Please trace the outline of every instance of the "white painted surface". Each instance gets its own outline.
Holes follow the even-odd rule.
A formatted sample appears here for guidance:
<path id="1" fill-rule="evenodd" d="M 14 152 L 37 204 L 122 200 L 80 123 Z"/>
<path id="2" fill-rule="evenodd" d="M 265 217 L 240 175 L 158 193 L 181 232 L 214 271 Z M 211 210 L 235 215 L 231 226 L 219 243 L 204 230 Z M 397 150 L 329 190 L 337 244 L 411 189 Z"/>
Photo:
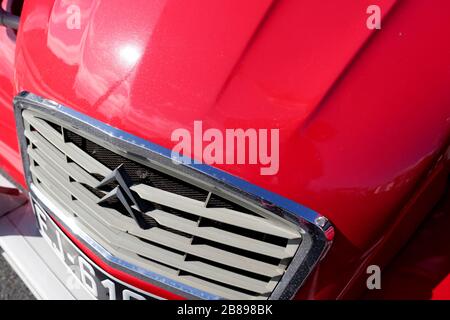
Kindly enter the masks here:
<path id="1" fill-rule="evenodd" d="M 92 299 L 89 293 L 80 286 L 70 289 L 66 288 L 69 283 L 77 283 L 78 280 L 70 273 L 67 267 L 56 255 L 44 239 L 40 236 L 36 227 L 35 219 L 30 205 L 28 204 L 17 209 L 0 219 L 0 245 L 4 251 L 3 255 L 37 298 L 42 299 L 68 300 L 79 299 Z"/>
<path id="2" fill-rule="evenodd" d="M 14 185 L 1 175 L 0 176 L 0 187 L 17 188 Z"/>

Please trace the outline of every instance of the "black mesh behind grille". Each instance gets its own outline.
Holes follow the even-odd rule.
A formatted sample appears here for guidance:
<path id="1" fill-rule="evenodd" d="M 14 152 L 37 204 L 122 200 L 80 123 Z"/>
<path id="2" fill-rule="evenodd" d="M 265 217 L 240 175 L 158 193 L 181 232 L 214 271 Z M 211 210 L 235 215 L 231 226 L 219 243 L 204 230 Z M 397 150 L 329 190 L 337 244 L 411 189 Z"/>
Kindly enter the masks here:
<path id="1" fill-rule="evenodd" d="M 275 258 L 249 251 L 234 247 L 221 243 L 216 242 L 196 236 L 193 238 L 192 243 L 194 245 L 203 245 L 201 244 L 207 245 L 221 249 L 225 251 L 231 252 L 240 255 L 253 259 L 271 264 L 276 265 L 280 265 L 281 259 Z"/>
<path id="2" fill-rule="evenodd" d="M 75 144 L 94 158 L 112 170 L 122 165 L 134 184 L 141 183 L 146 184 L 165 191 L 200 201 L 205 202 L 208 196 L 208 192 L 183 181 L 150 168 L 113 152 L 68 130 L 64 130 L 65 139 Z M 248 237 L 284 247 L 288 244 L 286 239 L 257 232 L 208 219 L 200 219 L 195 215 L 158 204 L 154 204 L 148 203 L 154 206 L 153 209 L 157 209 L 189 220 L 198 222 L 200 226 L 206 227 L 209 226 L 224 230 L 241 234 Z M 212 193 L 207 202 L 207 208 L 225 208 L 238 211 L 259 217 L 259 215 L 245 208 Z M 124 208 L 118 203 L 112 202 L 108 205 L 125 215 L 130 216 Z M 86 188 L 100 198 L 105 194 L 100 191 L 85 185 Z M 153 218 L 145 216 L 144 218 L 151 226 L 155 225 Z M 186 233 L 174 230 L 169 230 L 185 237 L 193 237 Z M 114 188 L 117 185 L 112 181 L 110 188 Z M 96 178 L 100 181 L 103 177 L 97 174 Z"/>
<path id="3" fill-rule="evenodd" d="M 73 143 L 110 169 L 113 170 L 122 164 L 125 170 L 132 180 L 133 184 L 141 183 L 146 184 L 165 191 L 200 201 L 205 202 L 208 195 L 208 191 L 196 187 L 190 184 L 178 179 L 160 172 L 117 154 L 75 133 L 68 130 L 64 130 L 65 139 Z M 208 199 L 207 207 L 212 208 L 225 208 L 256 216 L 260 216 L 259 215 L 245 208 L 214 194 Z M 100 181 L 103 177 L 96 175 L 96 178 Z"/>
<path id="4" fill-rule="evenodd" d="M 209 208 L 225 208 L 229 209 L 246 213 L 251 215 L 258 216 L 257 214 L 245 208 L 225 199 L 213 194 L 208 201 L 207 206 Z"/>
<path id="5" fill-rule="evenodd" d="M 201 218 L 199 225 L 201 227 L 213 227 L 227 231 L 231 233 L 235 233 L 253 239 L 259 240 L 276 245 L 283 247 L 286 247 L 287 243 L 287 239 L 259 232 L 220 222 L 205 218 Z"/>
<path id="6" fill-rule="evenodd" d="M 46 123 L 50 125 L 50 126 L 61 134 L 62 132 L 62 127 L 52 122 L 44 120 Z"/>
<path id="7" fill-rule="evenodd" d="M 75 144 L 91 156 L 112 170 L 113 170 L 123 163 L 123 167 L 132 180 L 134 184 L 141 183 L 149 185 L 162 190 L 200 201 L 205 201 L 208 195 L 208 192 L 185 182 L 140 164 L 136 162 L 121 156 L 94 143 L 70 131 L 65 130 L 65 138 L 69 141 Z"/>

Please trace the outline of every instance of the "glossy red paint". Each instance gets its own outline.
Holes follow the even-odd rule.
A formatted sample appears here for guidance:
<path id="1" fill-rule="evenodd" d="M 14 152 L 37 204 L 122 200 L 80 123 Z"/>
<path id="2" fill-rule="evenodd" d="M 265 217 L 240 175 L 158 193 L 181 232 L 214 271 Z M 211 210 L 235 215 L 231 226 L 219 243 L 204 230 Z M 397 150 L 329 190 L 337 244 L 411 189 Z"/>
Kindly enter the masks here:
<path id="1" fill-rule="evenodd" d="M 387 269 L 383 271 L 382 282 L 382 291 L 375 290 L 367 292 L 365 298 L 370 299 L 432 299 L 436 300 L 443 299 L 449 299 L 450 295 L 450 235 L 449 231 L 450 221 L 450 190 L 447 190 L 446 196 L 438 205 L 427 220 L 421 226 L 409 243 L 407 247 L 403 249 Z"/>
<path id="2" fill-rule="evenodd" d="M 433 209 L 434 205 L 440 201 L 445 201 L 447 196 L 445 192 L 448 187 L 449 168 L 445 158 L 441 156 L 436 165 L 425 178 L 418 182 L 419 188 L 415 192 L 410 195 L 406 205 L 401 208 L 391 223 L 382 231 L 378 240 L 361 258 L 358 265 L 353 269 L 349 280 L 344 286 L 337 298 L 342 299 L 355 299 L 361 297 L 361 294 L 367 290 L 366 283 L 368 275 L 366 271 L 368 266 L 374 264 L 384 268 L 408 240 L 415 231 L 422 221 Z M 330 269 L 322 268 L 317 270 L 317 281 L 309 280 L 308 282 L 300 293 L 298 298 L 305 298 L 305 294 L 314 290 L 314 286 L 321 286 L 317 283 L 324 285 L 323 280 L 332 276 L 333 270 L 331 265 Z M 428 240 L 428 246 L 435 248 L 442 248 L 442 244 L 438 239 L 434 237 Z M 332 251 L 329 260 L 340 260 L 339 254 L 344 252 Z M 434 265 L 436 270 L 440 270 L 441 274 L 449 271 L 438 265 Z M 441 227 L 445 230 L 450 229 L 450 224 L 442 224 Z M 446 216 L 450 216 L 450 211 L 448 211 Z M 418 287 L 418 292 L 422 289 Z M 379 293 L 384 294 L 384 290 Z"/>
<path id="3" fill-rule="evenodd" d="M 19 183 L 23 186 L 26 184 L 23 176 L 23 168 L 19 150 L 18 141 L 16 132 L 14 116 L 12 110 L 12 102 L 11 98 L 15 95 L 14 76 L 15 72 L 14 55 L 16 47 L 16 36 L 14 32 L 4 27 L 0 27 L 0 169 L 5 171 Z M 8 9 L 10 0 L 1 2 L 2 9 Z"/>
<path id="4" fill-rule="evenodd" d="M 299 298 L 344 298 L 355 292 L 361 272 L 367 263 L 404 242 L 426 213 L 412 210 L 409 204 L 422 194 L 421 185 L 450 141 L 450 41 L 449 1 L 436 0 L 432 6 L 421 0 L 398 1 L 390 0 L 377 1 L 383 12 L 382 30 L 373 32 L 366 28 L 366 7 L 374 2 L 367 0 L 316 1 L 298 0 L 147 1 L 137 0 L 130 6 L 119 0 L 91 1 L 28 0 L 25 4 L 17 44 L 15 61 L 8 55 L 9 66 L 0 66 L 1 115 L 7 118 L 8 128 L 1 133 L 2 166 L 18 181 L 23 182 L 10 103 L 14 92 L 25 90 L 59 102 L 121 129 L 169 148 L 173 147 L 171 132 L 177 128 L 193 129 L 193 120 L 203 120 L 203 128 L 280 128 L 280 171 L 275 176 L 260 176 L 259 167 L 252 165 L 217 165 L 221 169 L 307 206 L 327 216 L 336 227 L 335 242 L 329 254 L 300 292 Z M 66 27 L 68 2 L 81 7 L 81 30 L 71 30 Z M 8 51 L 2 47 L 0 54 L 11 54 L 15 44 L 10 41 Z M 423 201 L 431 207 L 435 198 L 429 194 Z M 410 225 L 405 233 L 403 225 Z"/>

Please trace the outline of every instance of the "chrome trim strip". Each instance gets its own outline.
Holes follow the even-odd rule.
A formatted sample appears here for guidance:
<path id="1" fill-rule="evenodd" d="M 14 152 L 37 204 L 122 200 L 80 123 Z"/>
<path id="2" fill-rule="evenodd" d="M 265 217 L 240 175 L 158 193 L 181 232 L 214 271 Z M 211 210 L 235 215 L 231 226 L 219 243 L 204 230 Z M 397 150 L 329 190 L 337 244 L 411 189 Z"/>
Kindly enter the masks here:
<path id="1" fill-rule="evenodd" d="M 30 108 L 52 118 L 56 118 L 59 122 L 95 142 L 104 145 L 118 153 L 137 160 L 156 163 L 170 172 L 175 172 L 215 189 L 235 197 L 243 197 L 247 200 L 251 200 L 256 206 L 262 207 L 276 215 L 297 225 L 302 233 L 303 239 L 301 244 L 284 275 L 271 295 L 270 299 L 289 299 L 293 297 L 317 263 L 327 252 L 332 242 L 333 228 L 326 218 L 318 213 L 295 202 L 210 166 L 189 161 L 183 161 L 184 157 L 180 157 L 182 163 L 174 165 L 170 150 L 125 132 L 57 103 L 27 92 L 21 92 L 14 100 L 16 121 L 27 182 L 32 192 L 37 196 L 36 189 L 30 180 L 29 163 L 26 150 L 23 121 L 21 113 L 23 109 Z M 116 258 L 87 235 L 80 230 L 74 229 L 75 235 L 81 238 L 93 248 L 112 264 L 120 266 L 140 275 L 179 290 L 190 295 L 206 299 L 216 299 L 220 297 L 187 286 L 148 271 Z"/>

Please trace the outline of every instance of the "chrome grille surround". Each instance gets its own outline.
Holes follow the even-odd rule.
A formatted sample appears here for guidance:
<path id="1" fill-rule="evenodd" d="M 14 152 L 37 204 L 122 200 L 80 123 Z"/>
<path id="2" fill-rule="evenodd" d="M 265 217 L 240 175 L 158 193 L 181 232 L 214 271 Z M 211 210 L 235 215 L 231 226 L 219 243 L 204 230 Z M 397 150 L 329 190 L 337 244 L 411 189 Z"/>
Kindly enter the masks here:
<path id="1" fill-rule="evenodd" d="M 14 101 L 16 118 L 25 172 L 31 195 L 45 208 L 56 215 L 56 219 L 84 244 L 95 251 L 105 262 L 112 266 L 174 293 L 189 298 L 214 299 L 287 299 L 292 298 L 316 264 L 324 255 L 331 244 L 333 229 L 326 218 L 303 206 L 205 164 L 173 164 L 169 150 L 119 130 L 59 104 L 23 91 Z M 281 261 L 276 268 L 242 256 L 243 261 L 237 261 L 242 271 L 249 272 L 244 268 L 251 267 L 251 273 L 267 276 L 265 282 L 241 273 L 234 275 L 230 269 L 223 270 L 223 261 L 237 256 L 214 248 L 219 263 L 209 255 L 212 249 L 200 253 L 192 244 L 184 246 L 183 252 L 203 259 L 194 259 L 192 263 L 176 259 L 176 254 L 171 261 L 160 254 L 156 256 L 164 259 L 163 267 L 158 266 L 159 260 L 155 258 L 155 252 L 163 252 L 160 247 L 153 246 L 151 250 L 142 253 L 153 258 L 145 263 L 141 257 L 134 256 L 137 250 L 136 241 L 129 236 L 148 238 L 148 232 L 136 229 L 122 217 L 110 215 L 107 220 L 94 215 L 102 208 L 96 207 L 91 213 L 94 218 L 84 213 L 80 205 L 77 210 L 52 196 L 51 190 L 37 182 L 36 178 L 41 175 L 51 182 L 60 183 L 62 176 L 46 174 L 45 168 L 31 164 L 35 160 L 52 161 L 34 145 L 40 142 L 45 151 L 45 142 L 54 144 L 49 136 L 44 139 L 32 141 L 36 137 L 30 129 L 30 121 L 41 130 L 48 130 L 45 121 L 55 124 L 121 156 L 156 170 L 227 200 L 253 212 L 255 216 L 245 215 L 241 212 L 212 209 L 216 215 L 211 217 L 212 210 L 198 207 L 194 200 L 186 198 L 144 185 L 132 185 L 132 190 L 142 197 L 185 212 L 197 214 L 200 218 L 219 219 L 221 223 L 237 225 L 242 222 L 255 222 L 245 228 L 287 238 L 286 250 L 280 250 L 269 243 L 265 245 L 247 238 L 257 252 L 267 256 L 276 255 Z M 105 177 L 112 170 L 99 162 L 70 158 L 73 169 L 69 175 L 77 187 L 78 193 L 74 195 L 72 190 L 68 195 L 74 200 L 73 205 L 79 201 L 77 195 L 83 198 L 82 204 L 90 203 L 79 187 L 80 182 L 93 183 L 92 176 L 81 170 L 79 164 L 97 167 L 91 169 Z M 207 234 L 198 226 L 192 224 L 188 227 L 184 220 L 172 217 L 168 219 L 166 212 L 149 212 L 158 220 L 180 228 L 196 237 L 198 232 L 204 232 L 199 236 L 211 240 L 211 234 Z M 233 279 L 232 288 L 223 286 L 226 279 Z M 241 245 L 243 238 L 236 237 L 234 247 Z M 155 235 L 160 238 L 171 234 L 163 232 Z M 176 274 L 169 271 L 177 264 Z M 168 246 L 173 242 L 167 241 L 162 246 Z M 72 186 L 70 182 L 61 186 Z M 64 170 L 69 166 L 66 160 Z M 80 155 L 71 154 L 74 158 Z"/>

